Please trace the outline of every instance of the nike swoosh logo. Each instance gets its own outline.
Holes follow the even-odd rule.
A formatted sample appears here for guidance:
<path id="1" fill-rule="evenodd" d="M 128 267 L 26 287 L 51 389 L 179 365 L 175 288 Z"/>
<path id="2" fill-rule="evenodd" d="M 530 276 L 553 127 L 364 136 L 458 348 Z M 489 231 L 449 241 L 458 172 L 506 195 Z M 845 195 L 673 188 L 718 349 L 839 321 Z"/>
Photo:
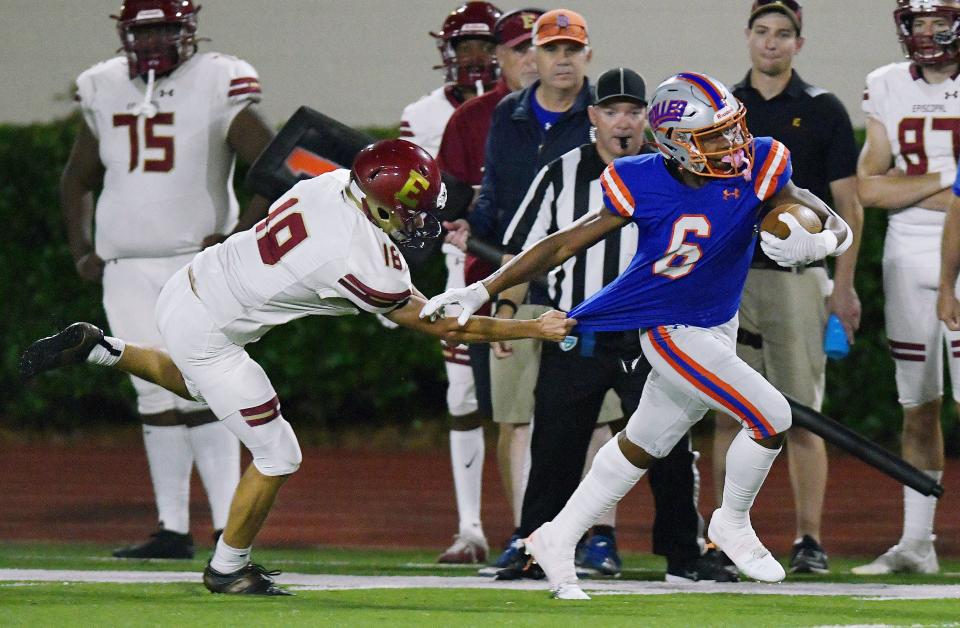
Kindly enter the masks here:
<path id="1" fill-rule="evenodd" d="M 478 452 L 475 452 L 473 456 L 470 460 L 470 461 L 465 464 L 465 467 L 469 469 L 477 458 Z"/>

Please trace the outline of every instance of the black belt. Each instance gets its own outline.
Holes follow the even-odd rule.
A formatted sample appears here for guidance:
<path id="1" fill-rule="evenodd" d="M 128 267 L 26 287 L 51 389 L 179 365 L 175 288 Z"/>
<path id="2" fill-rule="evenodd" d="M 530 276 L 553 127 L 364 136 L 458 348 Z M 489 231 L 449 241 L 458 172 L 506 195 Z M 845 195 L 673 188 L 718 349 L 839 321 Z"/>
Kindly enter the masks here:
<path id="1" fill-rule="evenodd" d="M 751 261 L 750 268 L 755 269 L 777 270 L 778 271 L 799 273 L 808 268 L 824 268 L 825 264 L 824 260 L 818 260 L 807 265 L 798 267 L 788 267 L 780 266 L 765 256 L 761 258 L 755 258 Z"/>

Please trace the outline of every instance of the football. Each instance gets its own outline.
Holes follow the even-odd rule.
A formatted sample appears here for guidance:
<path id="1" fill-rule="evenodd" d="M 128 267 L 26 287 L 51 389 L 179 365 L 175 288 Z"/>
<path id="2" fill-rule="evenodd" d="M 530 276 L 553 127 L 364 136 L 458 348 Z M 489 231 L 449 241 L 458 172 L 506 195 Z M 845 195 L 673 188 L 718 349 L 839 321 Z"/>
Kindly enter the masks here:
<path id="1" fill-rule="evenodd" d="M 823 226 L 819 217 L 811 208 L 795 203 L 788 203 L 776 207 L 770 210 L 763 218 L 760 225 L 760 229 L 781 239 L 786 239 L 790 232 L 787 224 L 779 220 L 779 215 L 785 212 L 791 214 L 809 233 L 818 233 L 822 231 Z"/>

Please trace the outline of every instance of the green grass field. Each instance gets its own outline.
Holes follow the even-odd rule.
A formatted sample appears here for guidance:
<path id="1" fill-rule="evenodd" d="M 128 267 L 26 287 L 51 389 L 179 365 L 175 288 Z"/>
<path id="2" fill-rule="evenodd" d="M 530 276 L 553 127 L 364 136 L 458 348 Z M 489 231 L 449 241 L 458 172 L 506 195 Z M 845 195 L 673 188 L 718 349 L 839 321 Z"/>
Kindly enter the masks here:
<path id="1" fill-rule="evenodd" d="M 647 555 L 624 555 L 627 568 L 620 580 L 584 582 L 593 599 L 585 602 L 562 602 L 550 599 L 545 583 L 499 583 L 477 578 L 474 568 L 433 566 L 434 552 L 321 548 L 256 550 L 256 561 L 287 572 L 277 580 L 297 593 L 291 598 L 218 597 L 207 593 L 198 580 L 207 555 L 190 561 L 123 561 L 111 558 L 105 545 L 0 544 L 0 626 L 95 625 L 261 626 L 338 625 L 442 626 L 507 625 L 511 626 L 578 625 L 600 622 L 605 626 L 822 626 L 851 625 L 960 626 L 960 561 L 943 561 L 941 575 L 921 577 L 894 576 L 865 579 L 852 576 L 847 570 L 861 560 L 833 558 L 831 575 L 791 577 L 782 585 L 692 585 L 677 587 L 663 584 L 662 559 Z M 11 570 L 69 570 L 73 573 L 29 572 L 15 575 Z M 115 582 L 91 582 L 99 578 Z"/>

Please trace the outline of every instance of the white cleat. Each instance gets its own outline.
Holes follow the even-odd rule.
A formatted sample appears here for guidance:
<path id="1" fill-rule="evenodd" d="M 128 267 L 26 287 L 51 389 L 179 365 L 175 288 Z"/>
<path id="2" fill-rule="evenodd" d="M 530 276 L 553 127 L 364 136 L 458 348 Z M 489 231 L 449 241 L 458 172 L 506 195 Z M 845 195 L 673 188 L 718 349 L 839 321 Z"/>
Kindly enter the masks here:
<path id="1" fill-rule="evenodd" d="M 755 580 L 774 583 L 782 581 L 785 577 L 785 570 L 760 541 L 748 520 L 745 526 L 734 525 L 726 521 L 720 508 L 713 513 L 708 530 L 709 539 L 732 560 L 741 573 Z"/>
<path id="2" fill-rule="evenodd" d="M 589 596 L 579 587 L 574 560 L 575 544 L 568 547 L 562 547 L 552 536 L 552 522 L 547 522 L 540 527 L 524 540 L 524 549 L 543 570 L 547 577 L 555 598 L 565 600 L 590 600 Z"/>
<path id="3" fill-rule="evenodd" d="M 868 564 L 856 567 L 851 570 L 855 575 L 883 575 L 895 573 L 906 573 L 935 574 L 939 572 L 939 565 L 934 546 L 932 540 L 902 540 L 872 562 Z"/>
<path id="4" fill-rule="evenodd" d="M 591 598 L 582 590 L 578 584 L 562 584 L 553 589 L 553 598 L 561 600 L 590 600 Z"/>

